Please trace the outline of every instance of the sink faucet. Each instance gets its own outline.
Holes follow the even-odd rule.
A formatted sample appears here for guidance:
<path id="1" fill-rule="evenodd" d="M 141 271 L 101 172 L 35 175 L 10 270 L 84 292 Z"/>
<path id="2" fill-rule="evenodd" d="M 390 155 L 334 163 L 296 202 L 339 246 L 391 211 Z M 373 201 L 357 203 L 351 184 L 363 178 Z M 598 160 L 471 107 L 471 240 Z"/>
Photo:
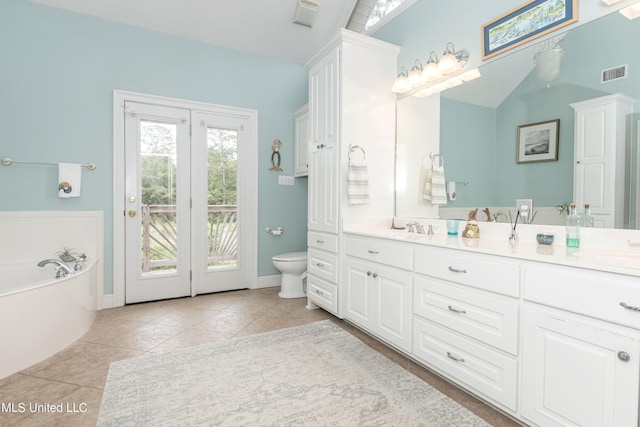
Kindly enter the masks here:
<path id="1" fill-rule="evenodd" d="M 416 232 L 419 234 L 424 234 L 425 232 L 424 228 L 421 224 L 416 221 L 411 221 L 405 225 L 408 227 L 408 232 Z"/>
<path id="2" fill-rule="evenodd" d="M 61 261 L 56 259 L 45 259 L 37 264 L 39 268 L 49 264 L 53 264 L 57 266 L 56 278 L 66 277 L 69 274 L 74 274 L 75 270 L 71 268 Z"/>

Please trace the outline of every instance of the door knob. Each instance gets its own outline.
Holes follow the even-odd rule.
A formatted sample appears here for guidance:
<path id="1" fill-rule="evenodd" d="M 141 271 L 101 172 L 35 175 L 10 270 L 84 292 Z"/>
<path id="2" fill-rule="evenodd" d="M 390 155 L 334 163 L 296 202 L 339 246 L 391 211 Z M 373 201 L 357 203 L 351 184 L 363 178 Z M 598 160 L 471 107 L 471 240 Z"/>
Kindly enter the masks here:
<path id="1" fill-rule="evenodd" d="M 135 210 L 130 210 L 129 209 L 128 214 L 130 217 L 135 217 L 137 213 Z"/>

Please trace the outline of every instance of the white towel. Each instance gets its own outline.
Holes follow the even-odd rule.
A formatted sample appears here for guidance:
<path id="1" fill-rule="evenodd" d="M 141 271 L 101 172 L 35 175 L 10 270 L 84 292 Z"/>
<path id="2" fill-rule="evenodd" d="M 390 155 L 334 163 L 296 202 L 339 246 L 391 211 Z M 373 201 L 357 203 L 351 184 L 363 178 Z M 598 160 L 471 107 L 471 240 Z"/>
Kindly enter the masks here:
<path id="1" fill-rule="evenodd" d="M 352 161 L 350 160 L 348 165 L 347 184 L 347 191 L 348 201 L 350 205 L 361 204 L 367 204 L 369 201 L 368 176 L 367 164 L 363 161 Z"/>
<path id="2" fill-rule="evenodd" d="M 81 188 L 81 165 L 79 164 L 59 163 L 58 167 L 59 171 L 58 186 L 58 196 L 61 198 L 79 197 Z"/>
<path id="3" fill-rule="evenodd" d="M 424 199 L 429 201 L 434 205 L 443 205 L 447 204 L 447 199 L 445 183 L 444 168 L 443 166 L 434 166 L 428 171 L 423 196 Z"/>

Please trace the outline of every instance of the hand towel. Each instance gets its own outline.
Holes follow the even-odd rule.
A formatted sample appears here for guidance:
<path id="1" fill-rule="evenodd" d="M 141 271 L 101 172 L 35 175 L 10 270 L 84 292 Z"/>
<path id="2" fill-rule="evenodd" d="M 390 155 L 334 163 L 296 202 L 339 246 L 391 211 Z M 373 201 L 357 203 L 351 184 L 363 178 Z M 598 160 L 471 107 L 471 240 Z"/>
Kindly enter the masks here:
<path id="1" fill-rule="evenodd" d="M 350 205 L 361 204 L 367 204 L 369 201 L 368 178 L 368 172 L 366 163 L 363 161 L 354 161 L 350 160 L 348 164 L 347 185 L 347 191 L 348 201 Z"/>
<path id="2" fill-rule="evenodd" d="M 79 164 L 59 163 L 58 167 L 59 171 L 58 186 L 58 196 L 62 198 L 80 197 L 81 181 L 81 165 Z"/>
<path id="3" fill-rule="evenodd" d="M 444 167 L 436 167 L 438 166 L 432 168 L 431 181 L 431 203 L 434 205 L 447 205 L 447 199 L 445 183 Z"/>

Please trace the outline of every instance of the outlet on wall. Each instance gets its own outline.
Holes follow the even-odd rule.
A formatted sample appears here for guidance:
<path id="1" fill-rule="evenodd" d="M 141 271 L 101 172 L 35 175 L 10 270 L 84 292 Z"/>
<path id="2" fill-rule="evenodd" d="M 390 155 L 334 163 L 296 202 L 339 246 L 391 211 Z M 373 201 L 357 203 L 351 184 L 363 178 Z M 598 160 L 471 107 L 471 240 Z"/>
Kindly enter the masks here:
<path id="1" fill-rule="evenodd" d="M 521 222 L 526 223 L 530 223 L 533 213 L 533 199 L 516 199 L 516 207 L 518 211 L 519 209 L 520 214 L 520 218 Z"/>
<path id="2" fill-rule="evenodd" d="M 292 176 L 280 175 L 279 178 L 279 185 L 288 185 L 293 186 L 294 184 L 294 177 Z"/>

